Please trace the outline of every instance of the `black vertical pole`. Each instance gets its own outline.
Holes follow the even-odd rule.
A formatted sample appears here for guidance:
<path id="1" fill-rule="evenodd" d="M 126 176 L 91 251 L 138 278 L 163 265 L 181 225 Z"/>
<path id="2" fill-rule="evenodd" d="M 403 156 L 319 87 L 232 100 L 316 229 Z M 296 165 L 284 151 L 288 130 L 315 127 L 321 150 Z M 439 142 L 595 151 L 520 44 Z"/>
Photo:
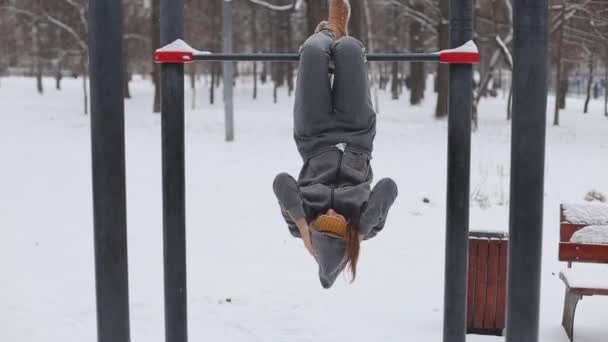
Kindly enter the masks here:
<path id="1" fill-rule="evenodd" d="M 94 235 L 96 282 L 97 323 L 98 342 L 126 342 L 130 340 L 126 219 L 124 128 L 124 112 L 122 70 L 123 41 L 122 20 L 122 0 L 89 0 L 89 35 L 92 160 Z"/>
<path id="2" fill-rule="evenodd" d="M 512 130 L 510 233 L 508 292 L 507 334 L 506 342 L 538 342 L 542 243 L 544 173 L 547 96 L 548 14 L 548 0 L 515 0 L 513 5 L 514 30 L 513 53 L 514 66 L 513 75 L 513 107 Z"/>
<path id="3" fill-rule="evenodd" d="M 187 342 L 187 303 L 186 280 L 186 247 L 185 224 L 185 165 L 184 142 L 184 69 L 183 64 L 163 64 L 161 68 L 162 154 L 163 186 L 163 229 L 164 263 L 165 307 L 165 334 L 167 342 Z M 165 45 L 183 37 L 184 25 L 183 0 L 161 0 L 160 16 L 161 20 L 161 45 Z"/>
<path id="4" fill-rule="evenodd" d="M 448 152 L 447 205 L 444 306 L 444 319 L 443 342 L 464 342 L 466 338 L 466 322 L 468 247 L 470 174 L 471 136 L 472 104 L 472 65 L 450 65 L 449 84 Z M 473 27 L 473 0 L 450 0 L 450 47 L 455 48 L 472 39 Z"/>

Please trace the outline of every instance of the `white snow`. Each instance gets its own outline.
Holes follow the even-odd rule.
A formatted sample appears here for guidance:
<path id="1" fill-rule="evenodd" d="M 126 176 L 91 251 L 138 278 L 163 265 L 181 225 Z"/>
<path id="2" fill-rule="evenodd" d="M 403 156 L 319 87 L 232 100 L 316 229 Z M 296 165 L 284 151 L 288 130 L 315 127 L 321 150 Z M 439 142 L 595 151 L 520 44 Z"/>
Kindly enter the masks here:
<path id="1" fill-rule="evenodd" d="M 581 229 L 574 233 L 569 242 L 577 243 L 586 244 L 608 244 L 608 225 L 603 226 L 588 226 Z"/>
<path id="2" fill-rule="evenodd" d="M 603 289 L 608 290 L 608 265 L 594 265 L 594 268 L 580 268 L 575 265 L 574 268 L 565 269 L 560 272 L 560 276 L 570 288 L 580 288 Z"/>
<path id="3" fill-rule="evenodd" d="M 180 39 L 178 39 L 173 42 L 156 50 L 156 52 L 187 52 L 191 53 L 195 55 L 209 54 L 211 52 L 205 51 L 200 51 L 195 49 L 188 44 L 184 41 Z"/>
<path id="4" fill-rule="evenodd" d="M 464 44 L 456 48 L 452 49 L 448 49 L 440 51 L 441 54 L 448 53 L 479 53 L 478 47 L 477 46 L 474 42 L 473 40 L 469 40 Z"/>
<path id="5" fill-rule="evenodd" d="M 223 103 L 208 105 L 208 87 L 198 89 L 200 109 L 186 112 L 187 237 L 189 322 L 189 340 L 227 342 L 440 341 L 442 336 L 446 176 L 446 120 L 434 120 L 435 95 L 429 85 L 423 106 L 407 106 L 407 93 L 400 101 L 392 101 L 388 93 L 380 92 L 380 109 L 373 164 L 375 178 L 393 177 L 399 186 L 399 195 L 381 235 L 363 244 L 358 278 L 352 286 L 340 278 L 330 291 L 320 288 L 315 261 L 306 253 L 301 241 L 291 237 L 281 217 L 271 186 L 276 173 L 286 171 L 297 177 L 301 162 L 292 138 L 292 100 L 281 88 L 278 104 L 272 104 L 272 86 L 262 85 L 258 101 L 251 101 L 251 86 L 239 84 L 235 91 L 236 143 L 224 143 Z M 35 93 L 35 79 L 3 78 L 0 87 L 0 194 L 0 342 L 60 341 L 65 342 L 96 341 L 89 116 L 82 115 L 81 80 L 64 79 L 62 92 L 52 89 L 53 79 L 44 79 L 45 95 Z M 164 340 L 163 307 L 160 116 L 151 113 L 153 90 L 150 80 L 135 79 L 131 86 L 133 99 L 126 101 L 126 150 L 131 321 L 132 342 L 160 342 Z M 603 102 L 591 101 L 589 115 L 580 114 L 584 99 L 569 99 L 560 127 L 547 126 L 547 145 L 540 342 L 568 342 L 560 323 L 564 286 L 557 276 L 565 264 L 558 261 L 559 203 L 581 199 L 589 189 L 607 192 L 608 121 L 602 116 Z M 508 226 L 510 151 L 510 125 L 505 119 L 506 101 L 501 97 L 482 100 L 480 107 L 480 129 L 473 136 L 470 227 L 491 230 Z M 577 313 L 577 342 L 599 342 L 608 336 L 606 296 L 585 301 Z M 467 342 L 497 342 L 504 338 L 469 335 Z M 552 112 L 554 98 L 550 98 L 547 111 Z M 185 102 L 190 105 L 192 93 L 188 91 Z"/>
<path id="6" fill-rule="evenodd" d="M 497 234 L 502 236 L 507 235 L 509 230 L 508 227 L 503 227 L 500 229 L 485 229 L 481 230 L 477 229 L 473 230 L 470 230 L 471 233 L 488 234 Z"/>
<path id="7" fill-rule="evenodd" d="M 564 204 L 564 218 L 569 222 L 575 224 L 602 225 L 608 225 L 608 205 L 606 204 L 593 203 L 575 204 L 569 203 L 571 204 Z"/>

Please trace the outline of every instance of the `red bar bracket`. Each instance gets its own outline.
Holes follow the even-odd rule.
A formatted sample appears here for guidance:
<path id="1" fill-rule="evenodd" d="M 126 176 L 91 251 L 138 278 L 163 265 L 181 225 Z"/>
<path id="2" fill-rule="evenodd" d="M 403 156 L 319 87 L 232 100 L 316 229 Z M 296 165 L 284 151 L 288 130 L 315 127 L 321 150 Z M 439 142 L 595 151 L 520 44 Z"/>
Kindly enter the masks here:
<path id="1" fill-rule="evenodd" d="M 199 54 L 206 53 L 193 48 L 183 41 L 184 40 L 178 39 L 172 43 L 161 48 L 155 51 L 154 59 L 155 63 L 190 63 L 194 61 L 194 55 Z"/>
<path id="2" fill-rule="evenodd" d="M 459 47 L 454 49 L 444 50 L 439 53 L 440 59 L 440 63 L 451 64 L 475 64 L 480 62 L 480 55 L 477 46 L 472 40 Z"/>
<path id="3" fill-rule="evenodd" d="M 157 63 L 189 63 L 193 61 L 193 52 L 167 51 L 155 51 L 155 57 L 154 61 Z"/>

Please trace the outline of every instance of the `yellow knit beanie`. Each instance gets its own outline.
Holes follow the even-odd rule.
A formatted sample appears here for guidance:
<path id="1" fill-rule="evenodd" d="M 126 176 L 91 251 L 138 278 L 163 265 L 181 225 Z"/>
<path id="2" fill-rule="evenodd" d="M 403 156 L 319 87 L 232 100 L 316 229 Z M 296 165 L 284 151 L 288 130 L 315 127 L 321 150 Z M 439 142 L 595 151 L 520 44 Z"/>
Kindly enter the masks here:
<path id="1" fill-rule="evenodd" d="M 316 230 L 321 233 L 329 234 L 341 238 L 346 238 L 347 232 L 347 222 L 343 219 L 339 217 L 326 215 L 321 215 L 312 223 L 312 227 Z"/>

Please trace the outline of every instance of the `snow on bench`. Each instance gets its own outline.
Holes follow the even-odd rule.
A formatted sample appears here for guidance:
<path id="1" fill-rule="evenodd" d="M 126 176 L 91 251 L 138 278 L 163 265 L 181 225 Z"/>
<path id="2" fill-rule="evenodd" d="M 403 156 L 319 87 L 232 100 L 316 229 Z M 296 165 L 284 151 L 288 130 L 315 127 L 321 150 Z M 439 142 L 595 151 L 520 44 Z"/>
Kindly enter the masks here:
<path id="1" fill-rule="evenodd" d="M 569 288 L 573 290 L 581 289 L 585 290 L 589 289 L 598 290 L 594 292 L 604 292 L 608 296 L 608 265 L 596 265 L 592 268 L 572 268 L 566 269 L 560 272 L 560 277 Z"/>
<path id="2" fill-rule="evenodd" d="M 585 227 L 575 232 L 569 241 L 573 243 L 586 244 L 608 244 L 608 225 L 594 225 Z"/>
<path id="3" fill-rule="evenodd" d="M 563 204 L 563 219 L 570 223 L 575 224 L 598 225 L 608 225 L 608 204 L 590 203 L 586 203 L 584 204 Z"/>

